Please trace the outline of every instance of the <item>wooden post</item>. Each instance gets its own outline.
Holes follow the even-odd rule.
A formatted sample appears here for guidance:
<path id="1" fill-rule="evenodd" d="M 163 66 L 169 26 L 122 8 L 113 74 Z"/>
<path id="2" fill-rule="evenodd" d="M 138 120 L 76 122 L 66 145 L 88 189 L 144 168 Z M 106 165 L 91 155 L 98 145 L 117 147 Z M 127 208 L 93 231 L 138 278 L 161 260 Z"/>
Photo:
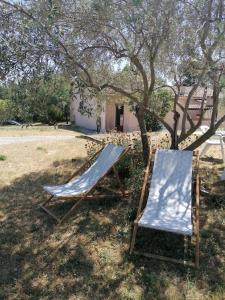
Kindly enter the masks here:
<path id="1" fill-rule="evenodd" d="M 64 222 L 69 216 L 69 214 L 70 216 L 72 212 L 79 206 L 82 201 L 82 199 L 83 201 L 85 197 L 83 197 L 79 200 L 78 200 L 76 204 L 74 204 L 72 208 L 67 212 L 59 222 L 58 224 L 60 224 Z"/>
<path id="2" fill-rule="evenodd" d="M 141 192 L 141 196 L 140 197 L 138 209 L 135 221 L 134 222 L 134 226 L 131 240 L 130 245 L 130 249 L 129 253 L 132 254 L 135 243 L 136 236 L 138 227 L 139 216 L 140 216 L 143 204 L 145 193 L 147 182 L 149 177 L 149 173 L 151 162 L 151 155 L 152 151 L 150 150 L 147 166 L 145 171 L 143 184 Z"/>
<path id="3" fill-rule="evenodd" d="M 184 264 L 185 262 L 187 257 L 188 249 L 188 237 L 186 236 L 184 236 Z"/>
<path id="4" fill-rule="evenodd" d="M 47 200 L 41 205 L 39 206 L 42 207 L 43 205 L 43 207 L 49 202 L 53 199 L 51 198 L 54 198 L 54 195 L 50 195 L 52 196 L 49 196 Z"/>
<path id="5" fill-rule="evenodd" d="M 195 258 L 195 265 L 198 270 L 199 267 L 199 254 L 200 250 L 199 245 L 199 212 L 199 207 L 200 189 L 200 179 L 199 174 L 197 174 L 196 181 L 196 214 L 195 232 L 196 237 L 196 241 Z"/>
<path id="6" fill-rule="evenodd" d="M 138 221 L 134 221 L 134 226 L 131 240 L 130 245 L 130 249 L 129 253 L 132 254 L 134 248 L 136 236 L 138 227 Z"/>
<path id="7" fill-rule="evenodd" d="M 145 193 L 146 189 L 147 181 L 148 183 L 149 173 L 151 164 L 151 160 L 152 152 L 150 149 L 148 163 L 146 169 L 145 169 L 143 185 L 142 187 L 141 194 L 139 202 L 139 204 L 136 218 L 138 218 L 138 217 L 141 212 L 144 200 Z"/>
<path id="8" fill-rule="evenodd" d="M 121 191 L 123 195 L 124 196 L 125 196 L 125 192 L 124 187 L 120 179 L 119 175 L 115 166 L 113 166 L 113 171 L 117 180 L 118 183 Z"/>

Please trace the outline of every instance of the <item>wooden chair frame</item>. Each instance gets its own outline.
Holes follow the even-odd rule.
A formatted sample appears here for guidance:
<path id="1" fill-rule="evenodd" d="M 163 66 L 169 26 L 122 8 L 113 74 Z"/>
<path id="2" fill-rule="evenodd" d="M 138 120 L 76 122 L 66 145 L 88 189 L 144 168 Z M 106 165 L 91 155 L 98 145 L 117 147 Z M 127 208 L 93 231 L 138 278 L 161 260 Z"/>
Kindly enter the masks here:
<path id="1" fill-rule="evenodd" d="M 46 207 L 49 202 L 56 196 L 52 195 L 42 204 L 41 203 L 40 208 L 43 210 L 55 220 L 59 224 L 63 223 L 76 209 L 81 203 L 82 202 L 89 199 L 104 198 L 115 198 L 115 196 L 124 197 L 126 196 L 126 192 L 120 179 L 117 171 L 115 166 L 127 153 L 130 149 L 130 147 L 129 147 L 125 149 L 124 150 L 118 159 L 113 165 L 107 172 L 106 174 L 102 176 L 94 186 L 88 191 L 82 194 L 77 196 L 57 197 L 55 198 L 67 200 L 69 199 L 72 200 L 77 200 L 77 201 L 67 213 L 60 219 L 48 209 Z M 112 170 L 114 174 L 117 182 L 119 186 L 119 191 L 107 187 L 101 186 L 101 188 L 114 194 L 115 195 L 101 194 L 95 194 L 94 196 L 94 193 L 99 184 Z M 66 183 L 68 183 L 81 173 L 81 171 L 84 171 L 88 165 L 90 165 L 94 158 L 103 150 L 104 146 L 103 145 L 99 151 L 98 151 L 75 172 Z"/>
<path id="2" fill-rule="evenodd" d="M 151 173 L 153 161 L 152 160 L 152 156 L 153 152 L 150 151 L 149 157 L 146 169 L 144 174 L 144 178 L 138 208 L 136 218 L 134 222 L 132 235 L 131 236 L 129 253 L 132 254 L 132 253 L 144 256 L 150 258 L 177 263 L 194 267 L 199 268 L 199 255 L 200 251 L 199 247 L 200 243 L 199 232 L 199 210 L 200 188 L 199 165 L 199 151 L 194 151 L 194 155 L 196 158 L 195 172 L 193 169 L 193 178 L 195 173 L 195 177 L 196 179 L 193 183 L 193 191 L 195 195 L 195 203 L 192 207 L 192 221 L 194 229 L 193 235 L 191 235 L 195 237 L 195 262 L 190 262 L 185 260 L 173 258 L 159 255 L 155 255 L 150 253 L 145 253 L 137 251 L 133 251 L 134 249 L 135 243 L 138 227 L 138 223 L 142 216 L 144 209 L 144 202 L 148 180 Z M 185 243 L 186 245 L 186 239 L 184 239 Z M 184 249 L 186 253 L 186 246 Z M 188 237 L 184 235 L 184 238 Z"/>

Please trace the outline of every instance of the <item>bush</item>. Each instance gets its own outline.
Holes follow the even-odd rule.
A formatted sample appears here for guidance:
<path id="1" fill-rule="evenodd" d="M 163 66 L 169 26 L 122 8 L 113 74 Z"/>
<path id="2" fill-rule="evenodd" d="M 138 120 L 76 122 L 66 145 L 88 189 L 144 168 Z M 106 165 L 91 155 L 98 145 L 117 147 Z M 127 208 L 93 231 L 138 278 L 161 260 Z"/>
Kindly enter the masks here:
<path id="1" fill-rule="evenodd" d="M 0 153 L 0 161 L 4 161 L 8 158 L 4 155 L 1 155 Z"/>
<path id="2" fill-rule="evenodd" d="M 127 154 L 117 165 L 117 169 L 120 176 L 125 186 L 130 192 L 132 198 L 135 202 L 139 200 L 140 195 L 140 191 L 142 187 L 143 181 L 144 172 L 145 168 L 142 156 L 142 147 L 140 134 L 139 132 L 129 133 L 124 133 L 112 132 L 102 140 L 105 144 L 110 143 L 121 145 L 126 147 L 130 146 L 131 148 Z M 150 142 L 151 147 L 153 151 L 159 148 L 163 148 L 166 149 L 170 148 L 171 141 L 170 140 L 169 134 L 160 133 L 152 135 Z M 93 156 L 95 152 L 100 151 L 101 145 L 91 141 L 88 141 L 86 145 L 87 152 L 89 158 Z M 186 147 L 190 142 L 189 140 L 182 143 L 182 148 Z M 194 139 L 197 137 L 193 136 L 193 137 L 189 139 Z"/>
<path id="3" fill-rule="evenodd" d="M 162 125 L 154 115 L 153 113 L 148 113 L 145 117 L 146 127 L 147 131 L 158 131 L 162 129 Z"/>
<path id="4" fill-rule="evenodd" d="M 103 139 L 103 143 L 111 143 L 125 146 L 126 147 L 130 146 L 130 150 L 127 154 L 117 165 L 117 169 L 120 176 L 125 186 L 131 193 L 133 198 L 137 199 L 139 195 L 140 190 L 142 183 L 144 169 L 144 165 L 142 157 L 142 147 L 140 133 L 138 132 L 124 134 L 124 133 L 111 132 L 108 136 Z M 101 145 L 95 143 L 90 141 L 86 145 L 88 156 L 90 157 L 100 149 Z"/>
<path id="5" fill-rule="evenodd" d="M 171 109 L 173 101 L 173 96 L 171 92 L 169 90 L 165 89 L 161 89 L 154 92 L 151 102 L 153 111 L 157 113 L 160 117 L 164 118 L 165 116 Z M 150 113 L 145 114 L 145 117 L 146 127 L 148 131 L 159 131 L 163 127 L 162 125 L 155 116 L 153 112 L 148 112 Z"/>

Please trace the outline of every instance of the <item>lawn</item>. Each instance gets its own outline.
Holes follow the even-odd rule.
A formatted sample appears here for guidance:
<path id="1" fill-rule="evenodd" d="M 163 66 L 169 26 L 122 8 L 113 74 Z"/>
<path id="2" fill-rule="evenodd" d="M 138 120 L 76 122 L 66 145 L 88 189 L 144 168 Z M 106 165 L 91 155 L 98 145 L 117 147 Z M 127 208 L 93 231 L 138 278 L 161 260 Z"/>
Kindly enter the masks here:
<path id="1" fill-rule="evenodd" d="M 32 142 L 15 145 L 0 146 L 0 154 L 6 156 L 5 160 L 0 161 L 0 241 L 1 245 L 0 252 L 0 299 L 136 299 L 225 299 L 225 249 L 224 242 L 225 238 L 224 229 L 225 208 L 223 196 L 202 197 L 200 218 L 201 246 L 200 269 L 196 270 L 191 268 L 153 260 L 141 257 L 128 255 L 133 207 L 138 199 L 133 199 L 132 203 L 126 200 L 98 200 L 83 204 L 74 216 L 65 223 L 56 228 L 54 222 L 37 207 L 46 197 L 42 189 L 42 185 L 48 183 L 61 183 L 68 179 L 73 171 L 84 161 L 86 156 L 85 141 L 76 138 L 78 133 L 73 133 L 75 138 L 71 140 L 44 142 Z M 156 232 L 140 231 L 137 240 L 137 247 L 144 243 L 155 251 L 160 247 L 165 253 L 169 253 L 173 256 L 182 254 L 183 239 L 178 236 L 164 235 Z M 218 150 L 212 150 L 208 157 L 201 160 L 201 174 L 207 187 L 218 178 L 218 174 L 223 168 Z M 57 202 L 55 206 L 56 213 L 62 213 L 72 204 Z M 64 130 L 43 129 L 43 135 L 54 134 L 69 134 Z M 225 189 L 221 186 L 214 191 L 225 194 Z M 23 135 L 21 129 L 14 134 Z M 29 129 L 31 136 L 35 129 Z M 0 136 L 6 133 L 0 130 Z M 7 135 L 11 135 L 10 129 Z"/>
<path id="2" fill-rule="evenodd" d="M 0 136 L 18 136 L 37 135 L 63 135 L 69 135 L 73 134 L 78 135 L 79 133 L 72 130 L 66 130 L 58 128 L 56 130 L 54 126 L 39 125 L 41 126 L 30 126 L 27 128 L 23 128 L 20 126 L 0 126 Z"/>

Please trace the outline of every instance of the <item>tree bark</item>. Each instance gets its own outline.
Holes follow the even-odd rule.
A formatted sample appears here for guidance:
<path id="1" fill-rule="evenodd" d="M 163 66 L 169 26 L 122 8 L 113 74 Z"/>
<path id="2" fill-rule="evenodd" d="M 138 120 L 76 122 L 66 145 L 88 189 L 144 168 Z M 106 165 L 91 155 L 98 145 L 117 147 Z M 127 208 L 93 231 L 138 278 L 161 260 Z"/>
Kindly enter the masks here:
<path id="1" fill-rule="evenodd" d="M 178 149 L 178 140 L 177 129 L 180 115 L 176 110 L 174 113 L 174 125 L 173 134 L 171 136 L 172 141 L 171 144 L 171 149 Z"/>
<path id="2" fill-rule="evenodd" d="M 199 147 L 200 146 L 207 140 L 215 133 L 215 129 L 211 129 L 211 127 L 206 133 L 201 136 L 195 141 L 190 145 L 183 150 L 192 150 L 192 151 Z"/>
<path id="3" fill-rule="evenodd" d="M 149 154 L 149 144 L 148 139 L 146 126 L 144 118 L 144 110 L 141 108 L 137 108 L 136 111 L 136 115 L 139 125 L 141 134 L 141 138 L 143 150 L 142 152 L 143 154 L 143 158 L 145 165 L 147 165 Z"/>

